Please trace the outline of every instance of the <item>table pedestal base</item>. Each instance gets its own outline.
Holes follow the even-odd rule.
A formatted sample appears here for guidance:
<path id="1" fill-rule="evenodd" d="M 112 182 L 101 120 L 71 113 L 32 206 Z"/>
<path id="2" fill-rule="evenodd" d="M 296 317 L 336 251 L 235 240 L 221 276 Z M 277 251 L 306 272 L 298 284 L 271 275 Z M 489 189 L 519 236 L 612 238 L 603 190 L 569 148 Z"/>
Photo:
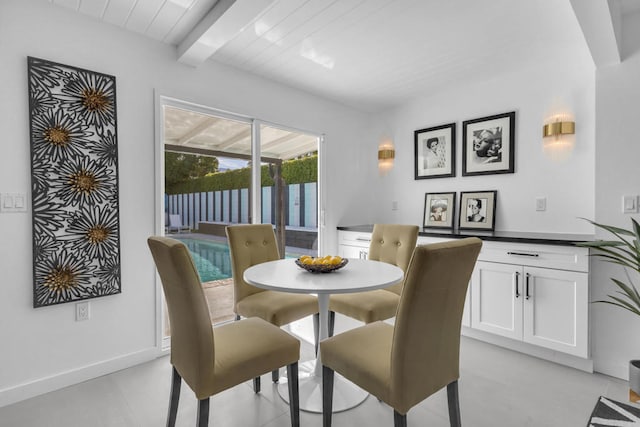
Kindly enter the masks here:
<path id="1" fill-rule="evenodd" d="M 300 409 L 304 411 L 316 413 L 322 413 L 322 377 L 315 374 L 315 369 L 316 361 L 312 360 L 303 363 L 299 363 L 299 391 Z M 334 377 L 333 406 L 333 412 L 340 412 L 357 406 L 361 403 L 368 397 L 368 393 L 356 385 L 335 372 Z M 282 399 L 289 403 L 289 397 L 288 386 L 286 377 L 281 377 L 278 386 L 278 392 Z"/>

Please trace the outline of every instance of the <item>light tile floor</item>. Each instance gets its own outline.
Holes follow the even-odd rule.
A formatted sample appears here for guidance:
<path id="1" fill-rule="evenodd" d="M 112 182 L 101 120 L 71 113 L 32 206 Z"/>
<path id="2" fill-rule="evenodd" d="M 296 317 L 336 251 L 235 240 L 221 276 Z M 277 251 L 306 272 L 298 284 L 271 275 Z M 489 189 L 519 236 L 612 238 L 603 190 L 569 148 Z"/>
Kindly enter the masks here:
<path id="1" fill-rule="evenodd" d="M 461 378 L 459 384 L 462 420 L 465 427 L 584 427 L 598 398 L 601 394 L 623 402 L 628 398 L 628 382 L 598 374 L 590 374 L 463 337 L 461 347 Z M 170 365 L 167 356 L 153 361 L 8 406 L 0 408 L 0 427 L 153 427 L 165 425 L 170 381 Z M 211 401 L 210 425 L 217 427 L 290 427 L 287 405 L 281 400 L 268 374 L 262 377 L 262 393 L 255 395 L 249 382 L 215 396 Z M 393 425 L 393 410 L 370 395 L 359 407 L 333 415 L 333 426 L 389 427 Z M 407 417 L 409 426 L 449 427 L 445 390 L 442 390 L 412 409 Z M 183 383 L 177 426 L 195 426 L 197 402 L 190 389 Z M 322 426 L 322 415 L 301 412 L 301 426 Z M 312 347 L 304 344 L 303 358 L 310 359 Z"/>

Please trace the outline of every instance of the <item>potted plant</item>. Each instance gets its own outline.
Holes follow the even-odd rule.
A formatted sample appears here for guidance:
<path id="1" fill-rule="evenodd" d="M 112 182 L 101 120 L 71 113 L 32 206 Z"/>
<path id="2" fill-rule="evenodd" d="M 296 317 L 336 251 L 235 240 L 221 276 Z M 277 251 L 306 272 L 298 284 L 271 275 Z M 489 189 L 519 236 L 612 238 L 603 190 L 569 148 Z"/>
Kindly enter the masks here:
<path id="1" fill-rule="evenodd" d="M 594 251 L 594 255 L 608 262 L 623 266 L 626 277 L 626 282 L 615 278 L 611 278 L 617 288 L 616 294 L 608 296 L 608 300 L 599 300 L 594 302 L 610 304 L 622 308 L 640 316 L 640 295 L 629 273 L 630 269 L 640 274 L 640 224 L 632 218 L 632 230 L 625 229 L 601 224 L 588 220 L 591 224 L 612 234 L 616 238 L 612 240 L 601 240 L 578 243 L 577 246 L 588 247 Z M 631 360 L 629 364 L 629 381 L 630 389 L 640 396 L 640 360 Z"/>

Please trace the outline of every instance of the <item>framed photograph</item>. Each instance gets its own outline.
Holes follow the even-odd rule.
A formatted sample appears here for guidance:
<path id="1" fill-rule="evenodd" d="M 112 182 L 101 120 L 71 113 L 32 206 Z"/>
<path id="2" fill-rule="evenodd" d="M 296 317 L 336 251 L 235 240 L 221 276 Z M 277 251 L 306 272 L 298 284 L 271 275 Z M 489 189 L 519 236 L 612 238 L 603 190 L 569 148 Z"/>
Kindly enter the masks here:
<path id="1" fill-rule="evenodd" d="M 470 120 L 463 122 L 463 136 L 462 140 L 463 160 L 462 176 L 514 173 L 515 135 L 515 112 L 502 114 Z"/>
<path id="2" fill-rule="evenodd" d="M 443 125 L 414 131 L 415 155 L 415 179 L 427 179 L 434 178 L 451 177 L 455 176 L 455 123 Z"/>
<path id="3" fill-rule="evenodd" d="M 494 230 L 495 224 L 495 215 L 497 191 L 470 192 L 461 192 L 460 201 L 459 224 L 459 229 L 476 230 L 486 230 L 490 231 Z"/>
<path id="4" fill-rule="evenodd" d="M 423 225 L 424 228 L 440 228 L 453 229 L 453 220 L 455 213 L 456 192 L 444 192 L 442 193 L 425 193 L 425 203 Z"/>

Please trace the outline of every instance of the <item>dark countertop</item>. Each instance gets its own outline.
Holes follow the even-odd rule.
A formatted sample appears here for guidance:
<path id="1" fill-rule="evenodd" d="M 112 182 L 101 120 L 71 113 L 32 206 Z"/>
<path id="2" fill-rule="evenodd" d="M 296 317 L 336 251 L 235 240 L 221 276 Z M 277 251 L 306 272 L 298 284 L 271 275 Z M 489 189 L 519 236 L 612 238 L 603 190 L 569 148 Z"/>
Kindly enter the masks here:
<path id="1" fill-rule="evenodd" d="M 457 230 L 442 230 L 428 229 L 422 228 L 419 233 L 420 236 L 443 238 L 454 238 L 477 237 L 483 240 L 491 241 L 523 243 L 557 245 L 572 245 L 579 242 L 595 241 L 595 235 L 579 234 L 545 233 L 529 232 L 491 231 Z M 373 229 L 373 224 L 366 225 L 344 226 L 337 226 L 337 230 L 347 231 L 364 232 L 371 233 Z"/>

